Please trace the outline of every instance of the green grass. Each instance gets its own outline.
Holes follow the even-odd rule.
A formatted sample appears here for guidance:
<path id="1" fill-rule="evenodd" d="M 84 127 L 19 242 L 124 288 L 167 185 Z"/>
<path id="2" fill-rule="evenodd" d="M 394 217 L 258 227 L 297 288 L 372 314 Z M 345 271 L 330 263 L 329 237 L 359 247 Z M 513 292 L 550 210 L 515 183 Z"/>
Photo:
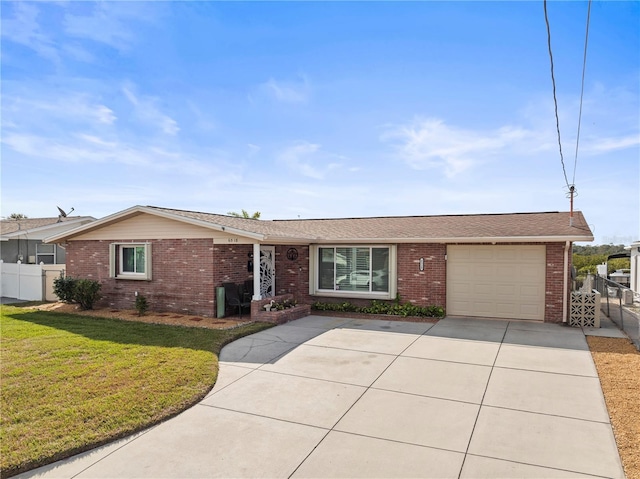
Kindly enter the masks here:
<path id="1" fill-rule="evenodd" d="M 231 330 L 217 330 L 158 325 L 31 310 L 15 307 L 2 306 L 0 321 L 2 339 L 0 353 L 0 426 L 2 433 L 0 444 L 0 475 L 7 476 L 63 458 L 135 432 L 176 414 L 203 398 L 215 382 L 218 370 L 218 352 L 227 342 L 272 326 L 258 323 Z"/>

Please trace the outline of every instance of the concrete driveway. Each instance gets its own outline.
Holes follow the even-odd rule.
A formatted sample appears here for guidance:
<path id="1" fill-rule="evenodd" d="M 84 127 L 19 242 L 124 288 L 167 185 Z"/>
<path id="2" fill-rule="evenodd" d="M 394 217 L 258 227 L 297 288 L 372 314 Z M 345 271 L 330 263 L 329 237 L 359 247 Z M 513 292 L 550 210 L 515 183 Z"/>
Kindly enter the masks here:
<path id="1" fill-rule="evenodd" d="M 436 324 L 342 319 L 312 316 L 235 341 L 222 350 L 220 375 L 214 390 L 199 404 L 172 419 L 132 437 L 23 475 L 22 477 L 89 478 L 334 477 L 444 477 L 460 478 L 501 477 L 624 477 L 597 374 L 581 329 L 529 322 L 470 319 L 444 319 Z"/>

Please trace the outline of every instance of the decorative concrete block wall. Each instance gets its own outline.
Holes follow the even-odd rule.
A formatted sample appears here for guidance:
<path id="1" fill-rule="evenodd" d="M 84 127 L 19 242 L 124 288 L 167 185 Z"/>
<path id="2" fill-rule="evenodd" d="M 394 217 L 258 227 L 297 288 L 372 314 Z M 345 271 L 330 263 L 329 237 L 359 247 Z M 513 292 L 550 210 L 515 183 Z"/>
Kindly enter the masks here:
<path id="1" fill-rule="evenodd" d="M 586 293 L 578 291 L 571 292 L 570 315 L 569 322 L 570 326 L 578 326 L 600 328 L 600 293 L 593 289 L 591 293 Z"/>

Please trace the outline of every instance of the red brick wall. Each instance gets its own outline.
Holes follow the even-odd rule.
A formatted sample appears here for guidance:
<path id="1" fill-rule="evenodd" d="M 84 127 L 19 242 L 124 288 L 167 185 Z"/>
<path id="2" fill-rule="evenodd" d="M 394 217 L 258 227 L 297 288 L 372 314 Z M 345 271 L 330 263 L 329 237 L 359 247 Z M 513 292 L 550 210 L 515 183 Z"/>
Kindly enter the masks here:
<path id="1" fill-rule="evenodd" d="M 183 239 L 157 240 L 141 239 L 134 242 L 148 242 L 152 244 L 152 281 L 144 281 L 109 278 L 109 244 L 120 242 L 116 239 L 105 241 L 71 241 L 67 246 L 67 275 L 98 280 L 102 285 L 101 292 L 102 298 L 98 306 L 132 310 L 135 306 L 135 291 L 147 298 L 151 310 L 210 316 L 216 316 L 215 288 L 225 282 L 241 283 L 252 276 L 247 270 L 248 253 L 252 252 L 252 245 L 214 245 L 212 239 Z"/>
<path id="2" fill-rule="evenodd" d="M 442 244 L 397 244 L 397 290 L 402 302 L 410 302 L 419 306 L 427 306 L 434 305 L 446 308 L 446 245 Z M 545 322 L 561 322 L 563 308 L 564 264 L 564 243 L 547 243 L 546 249 L 545 318 Z M 335 298 L 316 297 L 312 299 L 324 302 L 341 302 L 345 299 Z M 349 299 L 349 302 L 360 306 L 369 304 L 370 300 L 356 299 Z M 424 271 L 419 270 L 419 259 L 424 257 Z M 512 244 L 538 244 L 536 243 L 508 243 Z M 571 265 L 571 254 L 569 254 L 569 268 Z M 567 289 L 571 284 L 567 282 Z"/>
<path id="3" fill-rule="evenodd" d="M 309 247 L 301 245 L 276 245 L 276 295 L 286 294 L 290 293 L 298 303 L 311 303 L 314 301 L 309 294 Z M 296 248 L 298 255 L 297 259 L 291 260 L 287 258 L 287 251 L 291 248 Z"/>
<path id="4" fill-rule="evenodd" d="M 546 250 L 546 262 L 545 313 L 545 322 L 552 322 L 557 323 L 562 322 L 563 304 L 563 289 L 565 284 L 564 271 L 564 243 L 548 243 Z M 571 284 L 570 279 L 572 260 L 571 245 L 569 245 L 568 261 L 569 261 L 567 284 L 567 291 L 570 291 Z M 567 309 L 568 307 L 569 294 L 567 294 Z"/>
<path id="5" fill-rule="evenodd" d="M 397 289 L 401 302 L 410 302 L 419 306 L 429 306 L 433 305 L 445 308 L 446 304 L 446 264 L 445 259 L 446 245 L 442 244 L 398 244 L 397 249 Z M 419 265 L 420 258 L 424 258 L 424 271 L 419 271 Z"/>
<path id="6" fill-rule="evenodd" d="M 109 278 L 109 244 L 119 240 L 99 241 L 72 241 L 67 246 L 67 275 L 98 280 L 102 283 L 102 299 L 98 306 L 132 309 L 135 303 L 135 291 L 147 297 L 151 310 L 216 316 L 215 288 L 225 282 L 241 283 L 253 276 L 247 269 L 253 245 L 214 245 L 211 239 L 142 240 L 138 241 L 152 243 L 152 267 L 153 277 L 151 281 L 124 280 Z M 414 244 L 397 245 L 397 287 L 401 300 L 421 306 L 446 306 L 446 244 Z M 315 301 L 344 301 L 336 298 L 313 297 L 309 295 L 309 246 L 277 245 L 276 250 L 276 294 L 291 294 L 300 303 L 311 303 Z M 562 322 L 564 243 L 548 243 L 546 257 L 545 322 Z M 298 258 L 290 261 L 285 254 L 290 247 L 297 248 Z M 368 304 L 369 300 L 352 299 L 354 304 Z M 424 258 L 424 271 L 419 270 L 419 258 Z"/>

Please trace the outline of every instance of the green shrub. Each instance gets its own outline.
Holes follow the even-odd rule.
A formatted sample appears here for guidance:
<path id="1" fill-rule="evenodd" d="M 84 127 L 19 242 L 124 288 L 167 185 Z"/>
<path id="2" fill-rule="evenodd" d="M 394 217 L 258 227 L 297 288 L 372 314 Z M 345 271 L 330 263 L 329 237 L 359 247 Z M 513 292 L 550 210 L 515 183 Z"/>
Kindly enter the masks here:
<path id="1" fill-rule="evenodd" d="M 137 311 L 139 316 L 141 316 L 145 314 L 149 307 L 146 297 L 142 296 L 143 295 L 138 295 L 136 298 L 135 303 L 135 307 Z"/>
<path id="2" fill-rule="evenodd" d="M 54 279 L 54 294 L 63 302 L 69 303 L 74 302 L 74 289 L 77 279 L 70 277 L 65 277 L 62 272 L 58 278 Z"/>
<path id="3" fill-rule="evenodd" d="M 406 317 L 410 316 L 427 317 L 444 317 L 445 313 L 443 308 L 436 306 L 431 306 L 423 307 L 408 303 L 401 304 L 398 297 L 393 303 L 389 303 L 377 300 L 373 300 L 369 306 L 359 307 L 349 302 L 339 303 L 329 303 L 317 302 L 312 305 L 313 309 L 321 311 L 353 312 L 371 314 L 385 314 Z"/>
<path id="4" fill-rule="evenodd" d="M 88 310 L 93 309 L 93 306 L 100 297 L 99 292 L 102 285 L 97 281 L 86 279 L 78 279 L 73 290 L 73 300 L 78 303 L 83 310 Z"/>

